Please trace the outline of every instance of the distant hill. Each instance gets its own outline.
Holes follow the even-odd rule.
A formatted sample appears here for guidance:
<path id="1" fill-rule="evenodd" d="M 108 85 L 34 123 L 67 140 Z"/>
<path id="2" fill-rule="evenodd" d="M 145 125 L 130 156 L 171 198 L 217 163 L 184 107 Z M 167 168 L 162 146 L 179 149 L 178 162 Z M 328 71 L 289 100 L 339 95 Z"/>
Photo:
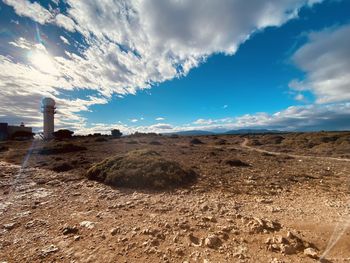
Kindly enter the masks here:
<path id="1" fill-rule="evenodd" d="M 284 133 L 281 131 L 276 130 L 260 129 L 240 129 L 236 130 L 232 130 L 224 132 L 224 134 L 257 134 L 274 133 Z"/>
<path id="2" fill-rule="evenodd" d="M 164 135 L 168 135 L 175 134 L 182 136 L 192 136 L 209 135 L 213 135 L 218 133 L 216 133 L 207 131 L 197 130 L 190 130 L 188 131 L 183 131 L 171 133 L 164 134 Z"/>
<path id="3" fill-rule="evenodd" d="M 194 130 L 176 132 L 172 133 L 167 133 L 163 135 L 170 135 L 175 134 L 181 136 L 199 136 L 214 135 L 227 134 L 225 135 L 245 134 L 257 134 L 276 133 L 284 133 L 284 132 L 276 130 L 260 129 L 237 129 L 239 130 L 222 131 L 218 131 L 214 132 L 214 131 Z"/>

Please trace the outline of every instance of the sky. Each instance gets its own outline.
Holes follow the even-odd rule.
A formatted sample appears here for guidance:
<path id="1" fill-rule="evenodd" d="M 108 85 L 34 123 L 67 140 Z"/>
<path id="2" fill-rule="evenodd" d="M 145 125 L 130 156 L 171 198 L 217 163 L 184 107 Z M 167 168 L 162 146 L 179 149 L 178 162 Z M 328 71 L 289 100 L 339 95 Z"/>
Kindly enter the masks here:
<path id="1" fill-rule="evenodd" d="M 107 0 L 0 0 L 0 121 L 15 124 L 23 122 L 38 132 L 42 130 L 41 99 L 47 96 L 56 100 L 56 129 L 65 128 L 74 130 L 76 134 L 85 134 L 98 132 L 107 133 L 113 128 L 120 129 L 123 133 L 142 132 L 157 132 L 161 133 L 190 130 L 225 131 L 235 129 L 275 129 L 289 131 L 350 130 L 350 0 L 344 0 Z"/>

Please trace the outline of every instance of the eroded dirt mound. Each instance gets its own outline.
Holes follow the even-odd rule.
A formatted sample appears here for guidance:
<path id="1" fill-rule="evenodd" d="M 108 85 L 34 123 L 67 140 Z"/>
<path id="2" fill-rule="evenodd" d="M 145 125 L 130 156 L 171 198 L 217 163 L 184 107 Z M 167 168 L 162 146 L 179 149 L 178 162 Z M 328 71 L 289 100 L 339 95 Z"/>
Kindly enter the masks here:
<path id="1" fill-rule="evenodd" d="M 158 152 L 147 150 L 136 150 L 123 155 L 119 155 L 105 160 L 95 165 L 89 169 L 86 175 L 89 179 L 100 181 L 110 185 L 135 188 L 145 188 L 162 189 L 183 186 L 192 183 L 196 180 L 197 176 L 195 172 L 182 167 L 179 163 L 162 158 Z"/>

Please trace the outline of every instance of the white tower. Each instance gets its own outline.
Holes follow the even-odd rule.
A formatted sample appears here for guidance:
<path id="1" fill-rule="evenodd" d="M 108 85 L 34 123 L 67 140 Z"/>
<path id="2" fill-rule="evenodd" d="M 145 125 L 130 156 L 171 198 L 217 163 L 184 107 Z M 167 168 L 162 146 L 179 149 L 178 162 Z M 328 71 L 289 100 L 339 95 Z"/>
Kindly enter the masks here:
<path id="1" fill-rule="evenodd" d="M 54 126 L 55 103 L 55 101 L 51 98 L 44 98 L 42 101 L 43 116 L 44 132 L 44 139 L 51 139 L 53 138 Z"/>

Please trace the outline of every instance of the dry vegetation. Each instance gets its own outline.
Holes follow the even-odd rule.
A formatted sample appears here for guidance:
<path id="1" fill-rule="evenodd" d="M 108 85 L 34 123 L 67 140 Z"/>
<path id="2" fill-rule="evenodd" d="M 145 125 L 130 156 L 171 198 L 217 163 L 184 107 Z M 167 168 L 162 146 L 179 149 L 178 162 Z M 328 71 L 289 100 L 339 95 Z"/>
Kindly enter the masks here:
<path id="1" fill-rule="evenodd" d="M 330 249 L 323 262 L 345 262 L 349 258 L 350 232 L 341 228 L 346 225 L 349 209 L 348 203 L 350 162 L 344 160 L 349 157 L 349 133 L 296 133 L 288 134 L 183 137 L 177 136 L 140 135 L 118 139 L 107 137 L 75 137 L 67 141 L 39 142 L 1 142 L 0 149 L 0 188 L 1 192 L 0 209 L 0 262 L 236 262 L 316 262 L 326 249 Z M 332 238 L 340 238 L 333 247 L 328 244 Z M 26 170 L 19 169 L 24 160 L 28 160 Z M 255 151 L 252 147 L 268 151 Z M 248 147 L 243 143 L 248 137 Z M 339 160 L 326 157 L 339 157 Z"/>
<path id="2" fill-rule="evenodd" d="M 91 167 L 87 172 L 86 176 L 90 179 L 106 183 L 106 184 L 120 187 L 159 189 L 173 188 L 174 187 L 185 186 L 195 181 L 197 176 L 192 170 L 186 170 L 176 162 L 167 160 L 161 157 L 160 154 L 154 151 L 146 150 L 135 150 L 123 155 L 116 156 L 105 160 Z"/>
<path id="3" fill-rule="evenodd" d="M 350 158 L 350 132 L 320 132 L 316 133 L 303 133 L 277 134 L 272 134 L 253 136 L 251 145 L 258 146 L 263 146 L 263 148 L 273 151 L 289 153 L 306 154 L 310 155 L 339 157 Z"/>

